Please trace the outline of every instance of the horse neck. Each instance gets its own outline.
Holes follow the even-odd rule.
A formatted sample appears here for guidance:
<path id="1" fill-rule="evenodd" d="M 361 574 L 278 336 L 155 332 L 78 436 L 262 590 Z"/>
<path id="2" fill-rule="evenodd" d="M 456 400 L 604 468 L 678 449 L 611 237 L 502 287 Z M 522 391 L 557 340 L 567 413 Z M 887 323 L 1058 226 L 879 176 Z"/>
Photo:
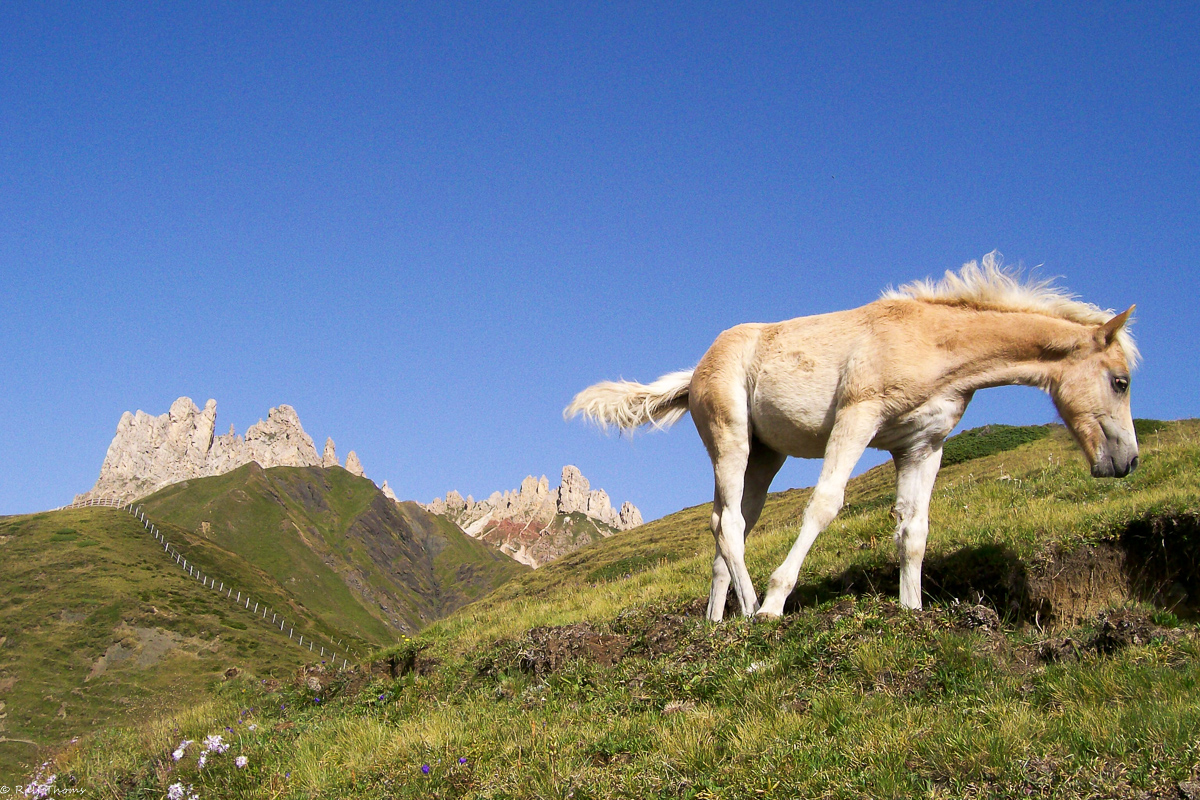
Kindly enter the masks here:
<path id="1" fill-rule="evenodd" d="M 955 328 L 953 339 L 944 346 L 951 361 L 955 381 L 965 392 L 1002 385 L 1026 385 L 1051 390 L 1059 379 L 1062 358 L 1091 333 L 1089 328 L 1078 323 L 1047 315 L 1028 312 L 980 311 L 955 309 L 959 314 L 967 315 Z"/>

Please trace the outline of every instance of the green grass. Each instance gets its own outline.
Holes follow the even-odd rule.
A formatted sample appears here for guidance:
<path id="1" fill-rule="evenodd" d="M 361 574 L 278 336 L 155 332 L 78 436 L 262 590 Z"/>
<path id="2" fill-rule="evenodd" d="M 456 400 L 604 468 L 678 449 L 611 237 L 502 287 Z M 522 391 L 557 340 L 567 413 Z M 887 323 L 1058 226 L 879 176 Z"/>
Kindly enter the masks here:
<path id="1" fill-rule="evenodd" d="M 110 797 L 158 797 L 176 780 L 192 783 L 205 798 L 575 797 L 1037 797 L 1179 796 L 1178 783 L 1200 774 L 1200 633 L 1182 609 L 1148 608 L 1132 597 L 1119 601 L 1127 616 L 1177 630 L 1155 630 L 1126 647 L 1102 647 L 1106 629 L 1098 617 L 1053 632 L 1010 616 L 999 631 L 976 627 L 949 597 L 931 596 L 925 612 L 901 611 L 889 595 L 847 594 L 836 589 L 847 574 L 878 574 L 893 563 L 890 467 L 880 467 L 853 480 L 845 512 L 816 543 L 798 585 L 799 608 L 778 621 L 707 624 L 699 617 L 713 556 L 707 506 L 698 506 L 595 544 L 515 580 L 380 655 L 379 664 L 407 665 L 404 674 L 321 676 L 318 690 L 302 683 L 226 685 L 175 730 L 163 723 L 108 731 L 61 754 L 53 769 L 85 788 L 122 787 Z M 1130 528 L 1156 519 L 1195 519 L 1200 509 L 1200 422 L 1184 420 L 1142 437 L 1142 467 L 1126 480 L 1092 480 L 1065 431 L 949 466 L 939 478 L 933 501 L 929 562 L 1014 564 L 1034 573 L 1059 553 L 1119 542 Z M 806 489 L 773 494 L 747 549 L 750 572 L 760 587 L 794 539 Z M 249 756 L 251 767 L 238 771 L 227 758 L 198 773 L 193 756 L 174 766 L 167 756 L 181 738 L 199 738 L 229 726 L 238 732 L 236 752 Z"/>
<path id="2" fill-rule="evenodd" d="M 190 579 L 131 515 L 115 509 L 83 509 L 0 519 L 0 574 L 6 576 L 0 606 L 0 741 L 0 753 L 0 779 L 7 779 L 46 748 L 106 724 L 176 708 L 204 696 L 232 665 L 262 676 L 289 676 L 301 662 L 320 659 L 320 649 L 310 655 L 250 612 Z M 339 652 L 362 653 L 400 637 L 348 587 L 347 575 L 391 590 L 386 603 L 426 590 L 433 600 L 419 607 L 432 615 L 463 604 L 526 568 L 415 507 L 396 507 L 372 483 L 340 470 L 261 469 L 250 464 L 230 474 L 171 486 L 142 503 L 167 540 L 192 564 L 287 619 L 289 628 L 322 646 L 344 641 Z M 380 575 L 387 564 L 368 557 L 367 546 L 377 545 L 384 556 L 400 551 L 402 543 L 426 561 L 429 580 L 412 586 Z M 143 651 L 164 647 L 161 636 L 175 637 L 161 660 L 138 666 Z M 95 678 L 88 674 L 109 650 L 119 663 Z"/>
<path id="3" fill-rule="evenodd" d="M 944 443 L 942 465 L 948 466 L 1014 449 L 1024 444 L 1041 439 L 1050 434 L 1053 426 L 1011 426 L 998 424 L 985 426 L 963 432 L 949 439 Z"/>
<path id="4" fill-rule="evenodd" d="M 172 710 L 203 696 L 226 669 L 236 666 L 262 676 L 291 674 L 309 656 L 250 615 L 202 587 L 174 565 L 134 517 L 114 509 L 78 509 L 0 519 L 0 573 L 6 588 L 0 601 L 0 738 L 25 741 L 0 742 L 0 786 L 19 775 L 23 763 L 32 763 L 45 748 L 103 726 Z M 134 656 L 93 675 L 98 661 L 110 650 L 118 659 L 127 652 Z M 166 638 L 171 645 L 156 659 L 153 652 Z"/>

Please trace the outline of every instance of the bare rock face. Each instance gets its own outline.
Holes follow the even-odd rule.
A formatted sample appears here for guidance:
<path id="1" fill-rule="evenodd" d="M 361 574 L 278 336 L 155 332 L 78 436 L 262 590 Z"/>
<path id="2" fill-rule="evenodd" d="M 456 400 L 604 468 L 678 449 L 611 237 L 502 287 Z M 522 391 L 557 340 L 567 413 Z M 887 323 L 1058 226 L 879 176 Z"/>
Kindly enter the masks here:
<path id="1" fill-rule="evenodd" d="M 488 499 L 478 502 L 453 490 L 424 507 L 427 511 L 450 518 L 469 535 L 490 542 L 515 559 L 535 568 L 594 541 L 642 524 L 641 512 L 627 500 L 617 512 L 605 491 L 591 489 L 589 482 L 575 465 L 563 467 L 559 486 L 551 491 L 547 477 L 526 477 L 519 488 L 502 493 L 494 492 Z"/>
<path id="2" fill-rule="evenodd" d="M 358 477 L 365 477 L 365 473 L 362 465 L 355 451 L 351 450 L 347 457 L 345 469 L 352 474 Z"/>
<path id="3" fill-rule="evenodd" d="M 279 466 L 316 466 L 321 463 L 312 440 L 304 431 L 294 409 L 287 404 L 271 409 L 267 418 L 250 427 L 244 439 L 231 428 L 228 434 L 215 437 L 216 400 L 209 399 L 201 411 L 190 398 L 182 397 L 173 403 L 168 413 L 156 417 L 141 412 L 123 414 L 108 450 L 96 484 L 91 491 L 76 496 L 76 500 L 105 498 L 129 501 L 148 495 L 167 485 L 194 478 L 222 474 L 255 460 L 264 468 Z"/>
<path id="4" fill-rule="evenodd" d="M 572 465 L 566 465 L 562 471 L 558 499 L 558 509 L 564 513 L 586 513 L 587 509 L 590 486 L 589 481 L 582 474 L 578 468 Z"/>
<path id="5" fill-rule="evenodd" d="M 331 438 L 327 438 L 324 449 L 321 466 L 327 468 L 339 466 L 339 462 L 337 456 L 334 442 Z"/>
<path id="6" fill-rule="evenodd" d="M 621 524 L 620 528 L 624 530 L 642 525 L 643 521 L 640 511 L 631 502 L 627 501 L 622 504 L 619 514 Z"/>

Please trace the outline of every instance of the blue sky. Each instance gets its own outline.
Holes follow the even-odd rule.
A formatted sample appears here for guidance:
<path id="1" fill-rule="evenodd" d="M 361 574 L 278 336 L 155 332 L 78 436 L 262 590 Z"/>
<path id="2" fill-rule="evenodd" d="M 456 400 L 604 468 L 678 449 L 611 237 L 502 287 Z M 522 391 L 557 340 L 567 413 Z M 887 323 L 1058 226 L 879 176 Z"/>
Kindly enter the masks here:
<path id="1" fill-rule="evenodd" d="M 887 286 L 953 269 L 994 249 L 1106 308 L 1139 304 L 1136 331 L 1145 360 L 1132 389 L 1135 416 L 1175 418 L 1200 414 L 1196 360 L 1200 238 L 1200 6 L 1182 3 L 874 4 L 267 4 L 11 3 L 0 10 L 0 515 L 56 507 L 92 485 L 123 410 L 163 414 L 177 396 L 218 400 L 218 428 L 244 430 L 281 402 L 293 405 L 319 448 L 328 435 L 404 498 L 427 501 L 451 488 L 480 497 L 573 462 L 616 501 L 631 500 L 652 518 L 711 498 L 711 468 L 688 419 L 668 433 L 610 438 L 559 415 L 575 392 L 603 378 L 647 379 L 695 364 L 718 332 L 739 322 L 775 320 L 866 304 Z M 1042 423 L 1055 418 L 1049 399 L 1028 388 L 981 392 L 963 423 Z M 792 462 L 773 488 L 812 484 L 817 464 Z"/>

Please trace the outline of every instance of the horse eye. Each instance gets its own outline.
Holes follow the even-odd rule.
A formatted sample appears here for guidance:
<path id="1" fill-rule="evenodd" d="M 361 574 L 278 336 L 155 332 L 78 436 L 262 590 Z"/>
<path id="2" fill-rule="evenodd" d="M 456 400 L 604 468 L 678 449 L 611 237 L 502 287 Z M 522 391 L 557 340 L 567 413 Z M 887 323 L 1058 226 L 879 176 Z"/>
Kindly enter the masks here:
<path id="1" fill-rule="evenodd" d="M 1129 379 L 1124 377 L 1112 377 L 1112 387 L 1115 393 L 1119 395 L 1123 395 L 1128 391 L 1129 385 Z"/>

